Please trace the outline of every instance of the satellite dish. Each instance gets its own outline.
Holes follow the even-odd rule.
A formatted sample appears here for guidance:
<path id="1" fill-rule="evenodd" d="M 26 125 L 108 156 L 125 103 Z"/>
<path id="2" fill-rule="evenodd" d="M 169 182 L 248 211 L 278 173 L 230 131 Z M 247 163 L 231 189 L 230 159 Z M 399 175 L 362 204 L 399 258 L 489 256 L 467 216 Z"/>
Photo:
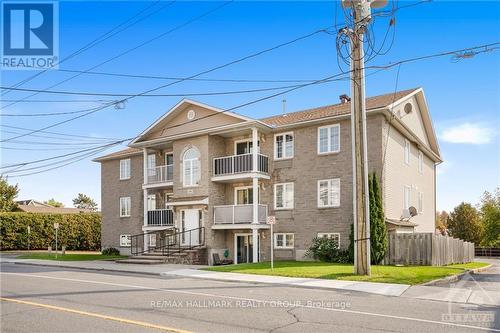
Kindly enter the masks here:
<path id="1" fill-rule="evenodd" d="M 413 206 L 411 206 L 407 209 L 409 210 L 410 217 L 413 217 L 418 215 L 417 209 Z"/>

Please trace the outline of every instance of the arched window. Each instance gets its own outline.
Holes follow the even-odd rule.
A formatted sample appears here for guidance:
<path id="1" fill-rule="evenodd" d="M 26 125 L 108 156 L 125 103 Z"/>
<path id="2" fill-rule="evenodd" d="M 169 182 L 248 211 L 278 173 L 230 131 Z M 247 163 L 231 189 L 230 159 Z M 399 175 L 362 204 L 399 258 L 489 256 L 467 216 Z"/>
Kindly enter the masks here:
<path id="1" fill-rule="evenodd" d="M 190 148 L 186 150 L 183 156 L 183 186 L 193 186 L 197 185 L 200 179 L 200 155 L 199 151 L 195 148 Z"/>

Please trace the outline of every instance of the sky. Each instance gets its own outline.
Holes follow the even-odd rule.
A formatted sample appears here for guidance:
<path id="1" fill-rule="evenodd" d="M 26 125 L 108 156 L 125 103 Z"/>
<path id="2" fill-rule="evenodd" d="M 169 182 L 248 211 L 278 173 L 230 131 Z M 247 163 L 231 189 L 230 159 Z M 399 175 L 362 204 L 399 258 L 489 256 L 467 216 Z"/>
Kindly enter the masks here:
<path id="1" fill-rule="evenodd" d="M 46 89 L 68 78 L 52 90 L 135 94 L 171 82 L 165 79 L 137 78 L 83 74 L 71 79 L 76 74 L 60 70 L 88 70 L 135 75 L 186 77 L 311 33 L 345 23 L 344 15 L 339 1 L 300 2 L 234 1 L 214 11 L 223 3 L 213 1 L 185 2 L 60 1 L 59 6 L 59 54 L 62 59 L 147 8 L 140 16 L 145 19 L 59 65 L 59 70 L 48 71 L 20 87 L 32 89 Z M 423 86 L 445 163 L 438 166 L 437 187 L 437 210 L 450 210 L 462 201 L 477 203 L 484 190 L 493 191 L 500 183 L 500 138 L 496 130 L 500 127 L 500 53 L 500 49 L 457 61 L 450 56 L 403 64 L 397 67 L 369 74 L 366 79 L 366 94 L 370 96 Z M 389 44 L 393 30 L 389 33 L 383 52 L 373 58 L 367 65 L 384 65 L 405 59 L 500 41 L 500 1 L 429 1 L 395 11 L 394 42 Z M 322 32 L 258 56 L 201 76 L 210 79 L 281 80 L 318 80 L 348 69 L 344 63 L 339 69 L 335 34 Z M 129 138 L 138 134 L 182 98 L 178 96 L 163 97 L 139 97 L 129 100 L 120 110 L 111 107 L 54 127 L 47 131 L 100 138 Z M 25 176 L 18 176 L 38 169 L 8 173 L 8 182 L 20 184 L 19 199 L 47 200 L 54 198 L 69 207 L 78 193 L 85 193 L 100 203 L 100 165 L 91 161 L 93 156 L 51 171 Z M 349 81 L 335 81 L 330 83 L 309 86 L 235 110 L 242 115 L 258 118 L 281 113 L 284 98 L 288 112 L 319 106 L 338 103 L 338 96 L 349 91 Z M 37 133 L 38 137 L 28 136 L 0 144 L 1 166 L 42 159 L 84 149 L 103 141 L 90 139 L 63 140 L 56 135 Z M 10 92 L 2 97 L 2 114 L 24 114 L 73 111 L 97 107 L 117 97 L 41 94 L 7 107 L 10 103 L 30 95 L 26 92 Z M 184 94 L 255 89 L 285 86 L 293 83 L 269 83 L 185 81 L 157 91 L 164 94 Z M 230 108 L 277 92 L 270 91 L 225 95 L 189 97 L 220 108 Z M 69 119 L 76 115 L 58 115 L 42 117 L 0 117 L 1 125 L 36 129 Z M 1 71 L 1 87 L 9 87 L 37 72 L 32 71 Z M 378 15 L 372 23 L 376 46 L 383 41 L 390 19 Z M 24 131 L 0 126 L 2 140 Z M 418 1 L 398 1 L 401 7 Z M 124 145 L 102 153 L 123 149 Z M 152 42 L 139 46 L 156 36 Z"/>

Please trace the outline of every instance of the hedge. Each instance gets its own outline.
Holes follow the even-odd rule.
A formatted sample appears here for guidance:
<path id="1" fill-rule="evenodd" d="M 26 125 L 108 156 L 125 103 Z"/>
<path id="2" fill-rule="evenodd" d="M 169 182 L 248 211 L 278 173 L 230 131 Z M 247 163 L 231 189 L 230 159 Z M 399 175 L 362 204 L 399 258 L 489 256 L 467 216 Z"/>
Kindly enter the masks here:
<path id="1" fill-rule="evenodd" d="M 0 250 L 21 250 L 28 249 L 28 226 L 30 226 L 30 249 L 46 249 L 50 246 L 55 249 L 55 236 L 54 223 L 59 223 L 58 240 L 58 246 L 66 246 L 66 250 L 100 250 L 101 226 L 101 217 L 99 213 L 58 214 L 34 213 L 14 212 L 8 212 L 6 213 L 0 213 Z"/>

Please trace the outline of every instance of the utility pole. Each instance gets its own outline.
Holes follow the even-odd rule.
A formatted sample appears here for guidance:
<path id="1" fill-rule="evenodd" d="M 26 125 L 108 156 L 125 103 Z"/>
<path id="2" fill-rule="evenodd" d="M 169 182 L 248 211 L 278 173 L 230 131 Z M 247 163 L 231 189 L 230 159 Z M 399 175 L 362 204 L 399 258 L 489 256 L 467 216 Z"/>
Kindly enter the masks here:
<path id="1" fill-rule="evenodd" d="M 342 31 L 350 37 L 351 101 L 351 124 L 353 167 L 353 211 L 354 233 L 354 273 L 360 275 L 371 275 L 370 254 L 370 227 L 368 173 L 367 148 L 366 121 L 365 88 L 364 63 L 364 35 L 367 26 L 371 20 L 371 8 L 385 6 L 386 0 L 343 0 L 341 5 L 352 9 L 354 25 L 351 29 L 347 28 Z"/>

